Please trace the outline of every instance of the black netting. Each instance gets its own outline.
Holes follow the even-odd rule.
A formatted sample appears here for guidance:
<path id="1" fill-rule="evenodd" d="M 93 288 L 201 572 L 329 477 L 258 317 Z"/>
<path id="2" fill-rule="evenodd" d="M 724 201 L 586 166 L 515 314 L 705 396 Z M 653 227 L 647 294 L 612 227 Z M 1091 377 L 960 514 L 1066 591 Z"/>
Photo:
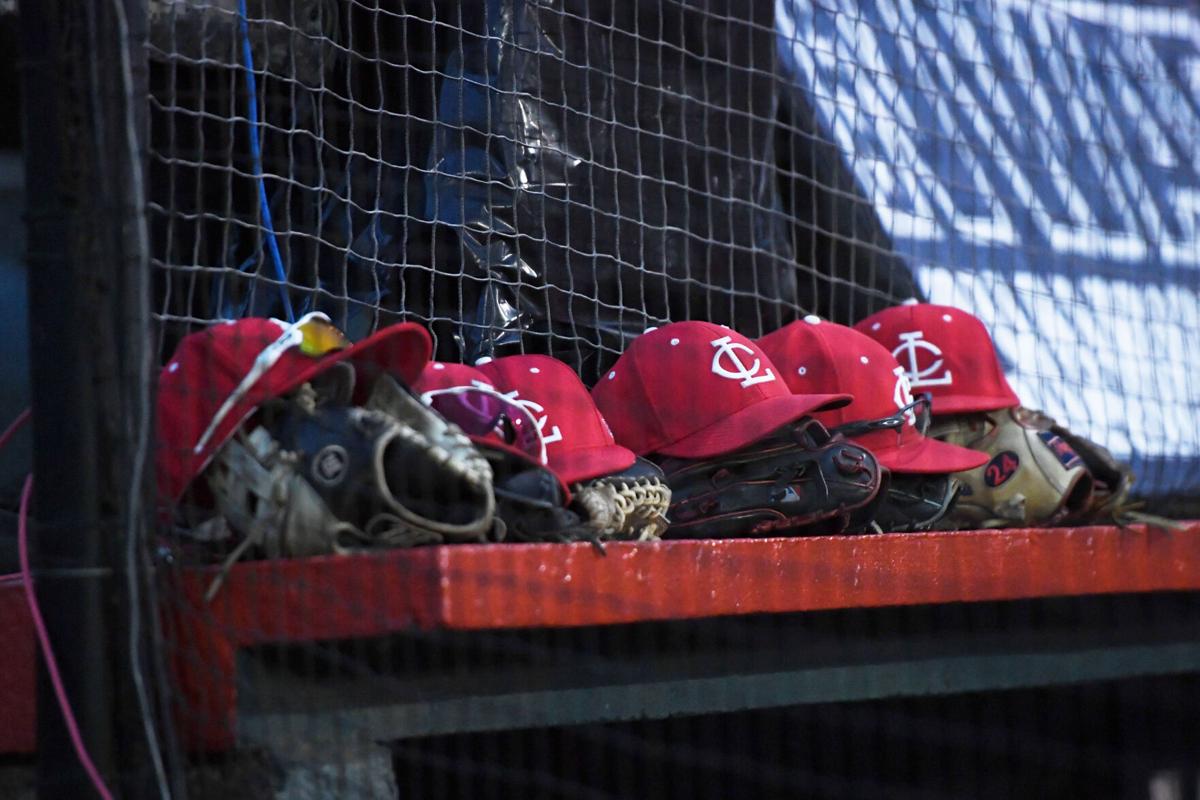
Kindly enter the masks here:
<path id="1" fill-rule="evenodd" d="M 439 335 L 439 354 L 467 361 L 516 347 L 561 355 L 593 377 L 642 329 L 674 319 L 708 319 L 758 335 L 815 308 L 846 320 L 848 288 L 858 313 L 916 292 L 905 268 L 890 255 L 886 236 L 852 176 L 819 151 L 820 124 L 779 68 L 773 9 L 645 3 L 616 10 L 603 4 L 468 3 L 452 9 L 417 4 L 401 12 L 362 4 L 313 3 L 250 13 L 249 40 L 258 57 L 265 190 L 291 301 L 300 309 L 323 309 L 354 334 L 401 316 L 429 323 Z M 245 76 L 237 56 L 236 14 L 213 10 L 164 14 L 150 48 L 157 84 L 152 96 L 156 184 L 173 189 L 154 205 L 162 319 L 180 323 L 283 311 L 267 228 L 261 219 L 250 140 Z M 827 245 L 831 236 L 847 240 L 852 252 L 834 258 L 836 271 L 816 266 L 795 248 Z M 838 186 L 831 224 L 816 220 L 817 206 L 803 188 Z"/>
<path id="2" fill-rule="evenodd" d="M 244 41 L 234 5 L 170 4 L 152 15 L 151 173 L 157 315 L 164 321 L 164 356 L 183 332 L 209 320 L 284 313 L 283 294 L 296 311 L 324 309 L 355 338 L 401 317 L 430 324 L 442 358 L 464 360 L 517 350 L 554 353 L 594 379 L 641 330 L 668 320 L 707 319 L 757 336 L 810 311 L 847 324 L 911 296 L 967 308 L 989 324 L 1018 394 L 1134 461 L 1146 490 L 1185 494 L 1195 488 L 1197 443 L 1183 423 L 1196 408 L 1190 351 L 1196 338 L 1195 164 L 1188 144 L 1196 129 L 1194 15 L 1184 7 L 1091 7 L 1073 16 L 1052 6 L 1008 4 L 983 9 L 869 4 L 703 5 L 497 2 L 390 6 L 316 1 L 250 5 Z M 253 57 L 267 226 L 256 175 L 243 44 Z"/>
<path id="3" fill-rule="evenodd" d="M 136 112 L 120 117 L 81 90 L 73 141 L 98 194 L 108 181 L 146 209 L 147 228 L 101 222 L 71 227 L 72 252 L 122 253 L 112 284 L 89 282 L 96 324 L 97 391 L 123 409 L 77 435 L 85 461 L 110 438 L 122 447 L 83 499 L 120 517 L 90 553 L 125 579 L 106 618 L 137 621 L 110 634 L 114 691 L 87 697 L 95 713 L 140 743 L 99 750 L 124 794 L 218 797 L 1184 797 L 1196 794 L 1199 551 L 1195 522 L 1133 525 L 1139 511 L 1186 520 L 1200 509 L 1200 159 L 1200 12 L 1189 2 L 813 0 L 470 0 L 148 0 L 127 25 L 92 5 L 78 27 L 53 19 L 76 50 L 129 47 L 124 71 Z M 489 394 L 513 434 L 486 465 L 489 492 L 445 466 L 453 447 L 370 450 L 382 422 L 343 407 L 368 405 L 411 422 L 435 397 L 401 369 L 345 348 L 406 321 L 427 330 L 443 370 L 519 353 L 556 356 L 591 389 L 645 331 L 690 319 L 728 327 L 754 339 L 813 316 L 848 325 L 910 300 L 959 307 L 984 322 L 1014 392 L 1133 466 L 1139 509 L 1089 527 L 893 534 L 844 509 L 795 538 L 605 543 L 576 531 L 579 484 L 528 466 L 519 422 L 539 426 L 539 447 L 562 437 L 549 411 L 516 391 Z M 158 436 L 140 448 L 149 380 L 134 368 L 144 309 L 134 307 L 147 269 Z M 380 500 L 378 487 L 338 483 L 377 462 L 407 511 L 445 524 L 432 534 Z M 701 342 L 714 373 L 755 386 L 760 374 L 722 338 Z M 3 563 L 0 596 L 17 637 L 28 633 L 21 577 Z M 110 73 L 67 58 L 30 73 L 101 85 Z M 519 523 L 492 524 L 494 506 L 524 492 L 537 508 Z M 30 759 L 3 755 L 0 794 L 24 791 Z M 159 471 L 151 537 L 138 533 L 152 463 Z M 687 411 L 707 400 L 689 384 L 672 398 Z M 1054 430 L 1043 440 L 1066 465 L 1074 453 Z M 319 375 L 308 368 L 335 351 L 356 354 Z M 896 378 L 896 412 L 923 412 Z M 51 380 L 38 403 L 75 397 Z M 627 415 L 668 420 L 673 410 L 635 407 Z M 291 517 L 270 517 L 286 483 Z M 273 540 L 245 534 L 246 519 L 275 532 Z M 15 736 L 0 749 L 28 753 L 32 739 Z M 761 483 L 802 495 L 776 473 Z M 424 335 L 409 331 L 405 353 L 419 352 Z M 142 481 L 125 492 L 127 461 Z M 13 679 L 15 703 L 34 691 Z"/>
<path id="4" fill-rule="evenodd" d="M 849 325 L 910 297 L 969 309 L 989 327 L 1016 393 L 1133 462 L 1154 511 L 1180 510 L 1195 489 L 1200 443 L 1187 421 L 1200 407 L 1192 365 L 1200 335 L 1196 199 L 1200 20 L 1187 6 L 829 2 L 506 0 L 454 3 L 321 0 L 156 5 L 150 19 L 150 223 L 159 356 L 214 320 L 324 312 L 355 341 L 402 319 L 428 327 L 439 360 L 465 363 L 518 352 L 556 355 L 591 385 L 644 329 L 686 319 L 718 322 L 755 338 L 811 313 Z M 1190 608 L 1122 601 L 1062 601 L 683 622 L 631 622 L 676 616 L 655 599 L 674 579 L 659 574 L 638 598 L 571 581 L 570 563 L 549 552 L 538 567 L 561 582 L 527 581 L 520 566 L 399 559 L 330 575 L 282 562 L 233 570 L 210 607 L 200 596 L 211 577 L 180 576 L 164 644 L 182 671 L 179 706 L 194 793 L 260 792 L 502 797 L 751 796 L 1010 796 L 1018 792 L 1129 794 L 1195 775 L 1176 771 L 1190 732 L 1154 751 L 1124 743 L 1167 722 L 1171 705 L 1137 705 L 1156 691 L 1191 693 L 1190 679 L 1107 684 L 1141 648 L 1169 647 Z M 742 582 L 811 581 L 797 564 L 748 553 L 728 554 Z M 498 609 L 482 621 L 455 616 L 453 595 Z M 218 631 L 219 645 L 196 640 L 196 630 Z M 1087 689 L 1033 688 L 1084 681 Z"/>

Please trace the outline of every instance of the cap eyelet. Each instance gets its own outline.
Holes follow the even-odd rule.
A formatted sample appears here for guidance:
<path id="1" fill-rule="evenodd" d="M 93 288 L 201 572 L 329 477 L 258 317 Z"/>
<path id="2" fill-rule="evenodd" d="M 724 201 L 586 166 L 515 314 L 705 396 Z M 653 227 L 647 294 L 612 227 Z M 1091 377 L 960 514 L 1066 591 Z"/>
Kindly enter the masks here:
<path id="1" fill-rule="evenodd" d="M 882 326 L 880 322 L 876 322 L 872 324 L 871 329 L 875 331 L 879 330 Z"/>
<path id="2" fill-rule="evenodd" d="M 441 363 L 434 363 L 431 367 L 435 370 L 443 370 L 445 369 L 445 365 Z"/>
<path id="3" fill-rule="evenodd" d="M 870 362 L 869 361 L 868 357 L 864 356 L 860 356 L 860 362 L 863 364 L 867 364 Z"/>
<path id="4" fill-rule="evenodd" d="M 803 319 L 804 322 L 815 325 L 821 323 L 821 320 L 819 316 L 809 314 L 811 315 L 806 315 Z"/>
<path id="5" fill-rule="evenodd" d="M 608 375 L 608 380 L 612 380 L 616 377 L 616 373 L 615 371 L 611 371 Z"/>
<path id="6" fill-rule="evenodd" d="M 800 366 L 797 370 L 797 374 L 802 376 L 806 375 L 808 369 L 804 366 Z"/>
<path id="7" fill-rule="evenodd" d="M 672 338 L 670 342 L 671 346 L 676 346 L 680 343 L 680 339 L 676 338 Z"/>
<path id="8" fill-rule="evenodd" d="M 531 367 L 529 370 L 530 373 L 535 374 L 539 374 L 541 370 L 537 367 Z"/>

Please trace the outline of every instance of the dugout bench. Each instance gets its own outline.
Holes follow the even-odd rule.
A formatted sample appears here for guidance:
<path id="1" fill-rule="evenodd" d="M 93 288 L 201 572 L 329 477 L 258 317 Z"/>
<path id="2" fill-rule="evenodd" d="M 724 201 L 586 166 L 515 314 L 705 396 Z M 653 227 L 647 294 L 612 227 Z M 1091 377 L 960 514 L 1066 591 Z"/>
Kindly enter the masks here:
<path id="1" fill-rule="evenodd" d="M 163 594 L 165 632 L 180 693 L 180 731 L 191 750 L 269 747 L 302 782 L 327 769 L 360 771 L 363 784 L 387 792 L 391 760 L 377 743 L 424 736 L 727 712 L 814 703 L 1003 689 L 1200 671 L 1200 569 L 1200 522 L 1180 530 L 1102 527 L 745 540 L 612 543 L 601 554 L 588 543 L 425 547 L 377 555 L 248 562 L 236 564 L 211 604 L 202 599 L 216 568 L 181 570 Z M 32 753 L 35 745 L 35 641 L 21 586 L 0 587 L 0 700 L 8 723 L 0 727 L 0 752 Z M 408 649 L 458 653 L 425 672 L 361 681 L 337 668 L 305 677 L 262 650 L 293 643 L 379 641 L 400 636 Z M 1101 613 L 1055 610 L 1053 598 L 1113 597 Z M 482 649 L 502 654 L 481 668 L 463 653 Z M 1158 611 L 1147 617 L 1121 609 L 1152 599 Z"/>

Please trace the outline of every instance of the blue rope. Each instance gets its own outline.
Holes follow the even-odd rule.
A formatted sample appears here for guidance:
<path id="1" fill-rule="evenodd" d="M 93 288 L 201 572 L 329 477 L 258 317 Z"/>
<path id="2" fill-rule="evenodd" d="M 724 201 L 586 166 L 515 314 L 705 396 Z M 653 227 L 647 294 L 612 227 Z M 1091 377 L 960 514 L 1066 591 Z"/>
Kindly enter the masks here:
<path id="1" fill-rule="evenodd" d="M 257 182 L 261 216 L 266 233 L 267 244 L 274 264 L 277 277 L 280 282 L 280 293 L 287 321 L 293 322 L 295 318 L 287 288 L 287 279 L 277 241 L 272 219 L 263 176 L 259 122 L 257 90 L 252 53 L 248 29 L 248 18 L 246 0 L 238 0 L 239 30 L 242 46 L 248 97 L 248 114 L 251 131 L 250 140 L 254 174 Z"/>

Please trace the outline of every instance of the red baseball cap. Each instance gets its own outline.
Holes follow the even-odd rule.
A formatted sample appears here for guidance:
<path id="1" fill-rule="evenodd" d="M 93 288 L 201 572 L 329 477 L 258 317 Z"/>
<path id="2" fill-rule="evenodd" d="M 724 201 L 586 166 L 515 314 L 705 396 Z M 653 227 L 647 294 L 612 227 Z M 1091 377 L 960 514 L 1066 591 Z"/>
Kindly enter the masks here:
<path id="1" fill-rule="evenodd" d="M 428 363 L 413 386 L 422 399 L 453 422 L 458 423 L 476 444 L 505 451 L 537 467 L 551 471 L 560 485 L 565 503 L 572 497 L 564 478 L 548 465 L 548 446 L 538 427 L 538 418 L 511 393 L 505 393 L 490 376 L 477 368 L 461 364 L 435 361 Z M 507 432 L 513 441 L 508 441 L 492 424 L 501 413 L 513 427 Z M 440 402 L 455 399 L 453 393 L 463 391 L 471 393 L 461 398 L 461 407 Z M 474 424 L 476 420 L 484 422 L 482 428 Z M 465 411 L 468 418 L 459 413 Z"/>
<path id="2" fill-rule="evenodd" d="M 852 398 L 845 394 L 795 395 L 784 382 L 778 369 L 754 342 L 724 326 L 698 321 L 671 323 L 640 335 L 592 390 L 594 401 L 614 431 L 615 439 L 638 455 L 654 453 L 685 458 L 702 458 L 737 450 L 810 413 L 846 404 Z"/>
<path id="3" fill-rule="evenodd" d="M 832 429 L 850 423 L 894 418 L 913 401 L 906 373 L 887 349 L 869 337 L 848 327 L 809 316 L 758 339 L 758 343 L 779 368 L 785 381 L 793 391 L 804 394 L 820 392 L 845 392 L 854 395 L 853 402 L 844 407 L 815 414 L 817 419 Z M 870 449 L 884 466 L 898 473 L 949 473 L 975 468 L 987 461 L 988 454 L 927 438 L 918 431 L 915 411 L 901 415 L 899 428 L 872 430 L 851 436 L 855 442 Z"/>
<path id="4" fill-rule="evenodd" d="M 480 390 L 493 394 L 503 404 L 507 402 L 496 387 L 491 378 L 475 368 L 467 365 L 449 362 L 431 361 L 424 368 L 412 387 L 427 404 L 432 404 L 437 394 L 462 390 Z M 495 447 L 536 462 L 541 465 L 545 465 L 545 446 L 539 442 L 536 447 L 522 447 L 506 441 L 499 431 L 487 424 L 485 431 L 465 422 L 453 413 L 445 413 L 447 418 L 461 425 L 469 437 L 478 444 Z M 526 425 L 532 429 L 536 427 L 535 422 L 523 408 L 516 408 L 512 423 L 516 426 Z M 480 409 L 480 418 L 491 416 L 486 409 Z"/>
<path id="5" fill-rule="evenodd" d="M 477 362 L 478 369 L 490 377 L 505 394 L 528 409 L 537 421 L 545 442 L 549 465 L 568 485 L 623 471 L 635 463 L 636 455 L 627 448 L 616 444 L 611 430 L 579 376 L 566 363 L 545 355 L 516 355 Z"/>
<path id="6" fill-rule="evenodd" d="M 158 446 L 157 450 L 159 497 L 174 504 L 194 478 L 202 472 L 214 454 L 263 402 L 289 393 L 338 362 L 350 360 L 356 369 L 379 370 L 388 367 L 406 381 L 414 380 L 431 355 L 432 345 L 428 331 L 414 323 L 394 324 L 353 345 L 323 313 L 313 312 L 292 323 L 266 318 L 249 318 L 218 323 L 185 337 L 159 375 L 157 413 Z"/>
<path id="7" fill-rule="evenodd" d="M 932 410 L 935 415 L 994 410 L 1020 405 L 1020 400 L 1007 382 L 988 331 L 980 320 L 963 310 L 948 306 L 919 303 L 908 303 L 881 311 L 855 324 L 855 329 L 876 340 L 888 349 L 906 371 L 913 390 L 930 393 L 934 400 Z"/>
<path id="8" fill-rule="evenodd" d="M 416 380 L 412 383 L 412 387 L 419 395 L 434 391 L 473 386 L 495 390 L 495 385 L 490 377 L 473 367 L 459 363 L 432 361 L 424 366 Z"/>

